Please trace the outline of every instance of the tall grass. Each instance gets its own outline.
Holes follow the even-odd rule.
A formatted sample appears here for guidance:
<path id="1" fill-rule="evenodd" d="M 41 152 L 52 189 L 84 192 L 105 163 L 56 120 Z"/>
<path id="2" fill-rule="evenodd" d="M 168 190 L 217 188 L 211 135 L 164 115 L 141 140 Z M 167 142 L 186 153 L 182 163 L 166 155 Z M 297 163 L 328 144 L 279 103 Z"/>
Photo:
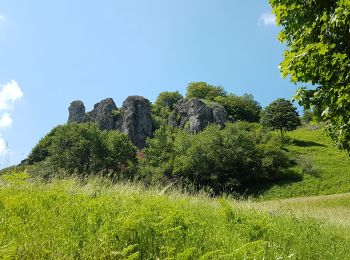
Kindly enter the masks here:
<path id="1" fill-rule="evenodd" d="M 108 259 L 272 259 L 350 259 L 350 242 L 348 227 L 334 225 L 307 217 L 297 217 L 274 212 L 268 213 L 253 209 L 245 208 L 238 202 L 223 198 L 211 199 L 204 195 L 190 196 L 173 191 L 167 191 L 154 188 L 146 190 L 142 185 L 130 184 L 111 184 L 98 180 L 82 181 L 71 179 L 43 183 L 30 180 L 26 173 L 0 176 L 0 258 L 73 259 L 97 258 Z"/>

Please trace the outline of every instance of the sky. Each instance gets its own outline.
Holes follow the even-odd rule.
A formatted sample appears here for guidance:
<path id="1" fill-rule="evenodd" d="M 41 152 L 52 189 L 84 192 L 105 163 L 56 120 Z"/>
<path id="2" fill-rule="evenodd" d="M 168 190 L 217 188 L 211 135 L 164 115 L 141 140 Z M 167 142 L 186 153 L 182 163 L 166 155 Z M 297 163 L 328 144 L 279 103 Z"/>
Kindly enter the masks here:
<path id="1" fill-rule="evenodd" d="M 36 0 L 27 1 L 11 0 L 0 0 L 0 168 L 18 163 L 25 158 L 38 141 L 54 127 L 67 121 L 69 104 L 75 100 L 82 100 L 88 112 L 94 104 L 107 97 L 112 97 L 118 106 L 130 95 L 141 95 L 153 102 L 160 92 L 178 90 L 184 95 L 189 82 L 203 81 L 224 87 L 227 91 L 240 95 L 247 93 L 253 94 L 263 107 L 279 97 L 291 99 L 297 87 L 281 77 L 278 67 L 283 58 L 282 54 L 285 48 L 276 38 L 279 31 L 267 0 L 238 1 L 234 0 L 127 0 L 90 0 L 54 0 L 50 1 Z"/>

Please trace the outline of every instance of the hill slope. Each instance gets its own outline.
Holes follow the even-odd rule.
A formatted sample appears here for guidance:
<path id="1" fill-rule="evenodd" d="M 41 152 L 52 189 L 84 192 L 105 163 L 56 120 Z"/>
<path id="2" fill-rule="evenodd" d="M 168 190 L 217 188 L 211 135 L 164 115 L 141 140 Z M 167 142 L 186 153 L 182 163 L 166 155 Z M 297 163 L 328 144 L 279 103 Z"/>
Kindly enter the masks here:
<path id="1" fill-rule="evenodd" d="M 301 128 L 289 133 L 290 143 L 287 148 L 293 156 L 297 158 L 298 165 L 293 169 L 303 177 L 300 180 L 275 184 L 263 191 L 259 198 L 263 199 L 271 199 L 304 196 L 324 195 L 350 192 L 350 157 L 345 151 L 341 151 L 336 148 L 328 136 L 325 134 L 323 129 L 311 130 L 307 128 Z"/>
<path id="2" fill-rule="evenodd" d="M 175 192 L 153 189 L 147 190 L 141 186 L 126 184 L 112 185 L 97 181 L 88 181 L 83 184 L 75 180 L 63 180 L 50 183 L 39 183 L 28 180 L 28 175 L 22 174 L 4 175 L 0 177 L 0 258 L 46 258 L 72 259 L 83 258 L 150 259 L 304 259 L 349 259 L 350 251 L 349 226 L 333 224 L 326 220 L 316 220 L 308 217 L 285 214 L 281 211 L 265 212 L 259 203 L 241 203 L 226 199 L 210 199 L 204 196 L 189 196 Z"/>

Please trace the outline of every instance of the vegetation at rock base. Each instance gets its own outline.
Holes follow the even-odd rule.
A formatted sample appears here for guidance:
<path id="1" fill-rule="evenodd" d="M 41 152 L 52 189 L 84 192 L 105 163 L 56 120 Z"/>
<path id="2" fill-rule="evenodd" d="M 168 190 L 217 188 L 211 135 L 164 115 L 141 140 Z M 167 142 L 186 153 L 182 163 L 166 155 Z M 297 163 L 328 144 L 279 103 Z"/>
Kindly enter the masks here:
<path id="1" fill-rule="evenodd" d="M 299 103 L 307 108 L 311 107 L 323 112 L 321 114 L 323 121 L 327 124 L 330 135 L 339 147 L 343 148 L 350 152 L 350 80 L 349 75 L 350 53 L 349 43 L 350 11 L 350 0 L 328 1 L 280 0 L 269 0 L 270 3 L 276 16 L 276 22 L 282 29 L 279 35 L 279 40 L 288 47 L 284 54 L 284 59 L 281 64 L 281 72 L 284 77 L 288 76 L 293 83 L 301 82 L 306 83 L 310 83 L 314 86 L 310 89 L 305 87 L 301 88 L 297 93 L 295 98 L 301 102 Z"/>
<path id="2" fill-rule="evenodd" d="M 146 180 L 155 181 L 171 181 L 191 184 L 195 186 L 197 190 L 204 188 L 210 188 L 214 193 L 234 191 L 255 184 L 253 183 L 275 180 L 283 177 L 282 171 L 290 166 L 290 161 L 286 153 L 280 148 L 279 141 L 272 135 L 262 129 L 259 125 L 246 123 L 242 123 L 228 124 L 223 130 L 218 126 L 213 125 L 208 127 L 203 131 L 195 135 L 179 130 L 174 129 L 167 127 L 157 130 L 154 138 L 148 140 L 148 146 L 145 150 L 145 158 L 140 169 L 141 174 Z"/>
<path id="3" fill-rule="evenodd" d="M 95 174 L 109 175 L 124 174 L 129 174 L 136 162 L 136 148 L 129 140 L 127 136 L 117 131 L 101 131 L 96 124 L 88 123 L 83 123 L 79 124 L 71 123 L 70 124 L 62 125 L 56 127 L 39 142 L 33 149 L 31 153 L 28 157 L 28 164 L 47 162 L 43 166 L 53 168 L 53 172 L 62 169 L 66 171 L 70 174 L 77 174 L 81 176 Z"/>

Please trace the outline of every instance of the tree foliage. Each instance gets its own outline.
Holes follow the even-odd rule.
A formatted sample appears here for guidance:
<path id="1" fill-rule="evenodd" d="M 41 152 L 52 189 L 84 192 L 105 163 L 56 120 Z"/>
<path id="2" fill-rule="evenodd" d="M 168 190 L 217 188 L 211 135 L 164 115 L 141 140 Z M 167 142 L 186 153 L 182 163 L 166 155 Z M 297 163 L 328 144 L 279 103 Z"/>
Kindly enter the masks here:
<path id="1" fill-rule="evenodd" d="M 228 124 L 226 128 L 222 129 L 218 126 L 214 125 L 209 126 L 202 132 L 195 135 L 187 133 L 178 129 L 173 129 L 164 127 L 156 131 L 154 139 L 148 139 L 148 147 L 145 151 L 145 157 L 141 170 L 146 177 L 156 179 L 178 181 L 193 184 L 198 189 L 205 187 L 210 187 L 216 193 L 224 191 L 229 191 L 248 186 L 255 182 L 266 180 L 272 180 L 278 176 L 278 171 L 288 165 L 288 159 L 283 151 L 276 144 L 271 135 L 265 132 L 256 124 L 242 123 Z"/>
<path id="2" fill-rule="evenodd" d="M 222 96 L 226 96 L 226 93 L 222 86 L 212 86 L 205 82 L 193 82 L 188 84 L 186 98 L 197 98 L 210 100 L 214 101 L 216 97 Z"/>
<path id="3" fill-rule="evenodd" d="M 259 122 L 261 110 L 262 109 L 259 103 L 254 99 L 253 95 L 249 94 L 245 94 L 242 96 L 238 96 L 231 94 L 225 96 L 219 96 L 215 98 L 215 101 L 223 106 L 231 117 L 232 117 L 234 121 L 242 121 L 255 122 Z"/>
<path id="4" fill-rule="evenodd" d="M 312 107 L 323 112 L 321 113 L 323 121 L 327 123 L 330 135 L 340 147 L 346 149 L 350 152 L 350 79 L 349 75 L 350 69 L 350 0 L 324 0 L 320 1 L 302 0 L 270 0 L 278 24 L 282 26 L 282 30 L 279 35 L 280 41 L 287 45 L 287 49 L 284 54 L 284 59 L 281 65 L 281 72 L 284 77 L 290 76 L 291 82 L 308 82 L 314 85 L 314 89 L 300 88 L 295 97 L 307 108 Z"/>
<path id="5" fill-rule="evenodd" d="M 105 173 L 105 174 L 125 172 L 127 168 L 136 162 L 136 149 L 128 139 L 126 135 L 116 131 L 101 131 L 96 124 L 86 123 L 79 124 L 73 123 L 72 124 L 62 125 L 56 127 L 35 146 L 28 158 L 29 164 L 45 161 L 49 162 L 51 166 L 68 171 L 70 173 L 76 173 L 80 175 L 86 175 L 96 173 Z"/>
<path id="6" fill-rule="evenodd" d="M 297 127 L 301 125 L 301 121 L 298 113 L 292 103 L 288 100 L 282 99 L 284 98 L 279 98 L 266 107 L 262 112 L 261 117 L 261 123 L 266 127 L 272 128 L 274 130 L 279 130 L 281 134 L 281 137 L 283 137 L 283 133 L 287 131 L 291 131 L 296 129 Z"/>
<path id="7" fill-rule="evenodd" d="M 162 92 L 160 93 L 152 107 L 152 112 L 156 130 L 162 124 L 166 124 L 171 113 L 174 109 L 175 105 L 179 100 L 183 98 L 183 96 L 177 91 L 173 92 Z"/>

